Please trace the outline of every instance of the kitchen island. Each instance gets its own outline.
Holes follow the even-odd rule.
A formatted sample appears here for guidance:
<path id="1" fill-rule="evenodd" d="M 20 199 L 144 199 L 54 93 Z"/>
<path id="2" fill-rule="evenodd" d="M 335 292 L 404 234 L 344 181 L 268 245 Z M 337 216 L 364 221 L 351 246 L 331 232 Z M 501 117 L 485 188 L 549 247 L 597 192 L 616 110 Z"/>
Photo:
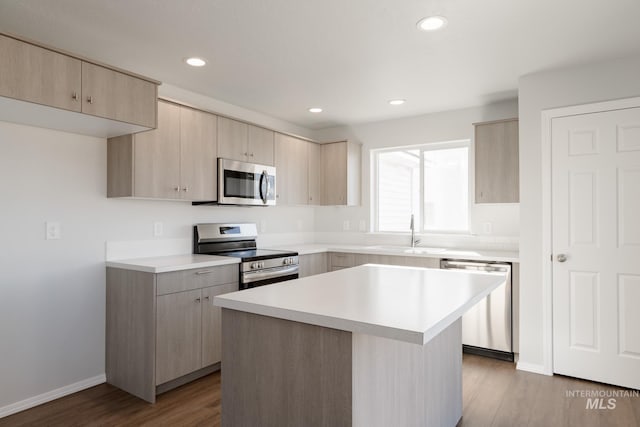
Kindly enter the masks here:
<path id="1" fill-rule="evenodd" d="M 224 426 L 350 426 L 455 426 L 462 415 L 462 392 L 461 375 L 462 353 L 460 316 L 505 281 L 502 275 L 368 264 L 361 266 L 215 297 L 214 304 L 222 307 L 223 350 L 222 359 L 222 422 Z"/>

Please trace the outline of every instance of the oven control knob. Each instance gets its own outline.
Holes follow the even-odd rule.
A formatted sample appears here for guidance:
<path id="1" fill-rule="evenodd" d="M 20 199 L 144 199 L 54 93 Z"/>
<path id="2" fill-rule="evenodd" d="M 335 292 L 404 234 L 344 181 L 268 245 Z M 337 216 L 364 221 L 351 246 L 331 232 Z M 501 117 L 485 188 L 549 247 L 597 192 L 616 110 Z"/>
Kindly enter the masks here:
<path id="1" fill-rule="evenodd" d="M 253 262 L 255 263 L 251 263 L 250 267 L 251 269 L 255 269 L 258 268 L 257 263 Z"/>
<path id="2" fill-rule="evenodd" d="M 283 264 L 286 265 L 290 264 L 289 263 L 289 259 L 288 258 L 284 258 L 283 260 Z"/>
<path id="3" fill-rule="evenodd" d="M 260 262 L 259 264 L 259 268 L 264 268 L 264 262 Z"/>

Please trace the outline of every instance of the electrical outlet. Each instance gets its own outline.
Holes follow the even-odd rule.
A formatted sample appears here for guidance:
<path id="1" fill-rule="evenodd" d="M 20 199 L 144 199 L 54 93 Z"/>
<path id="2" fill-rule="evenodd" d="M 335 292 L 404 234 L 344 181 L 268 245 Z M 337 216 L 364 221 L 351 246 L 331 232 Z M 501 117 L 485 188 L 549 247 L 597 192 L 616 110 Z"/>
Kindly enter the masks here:
<path id="1" fill-rule="evenodd" d="M 350 229 L 350 221 L 348 220 L 344 220 L 343 223 L 343 231 L 349 231 Z"/>
<path id="2" fill-rule="evenodd" d="M 56 240 L 61 239 L 61 224 L 58 222 L 53 222 L 49 221 L 45 223 L 46 227 L 46 229 L 45 236 L 46 240 Z"/>
<path id="3" fill-rule="evenodd" d="M 359 223 L 359 231 L 362 232 L 366 232 L 366 221 L 364 220 L 360 220 Z"/>
<path id="4" fill-rule="evenodd" d="M 492 223 L 490 222 L 486 222 L 484 223 L 483 224 L 483 234 L 490 235 L 492 234 Z"/>
<path id="5" fill-rule="evenodd" d="M 158 221 L 157 221 L 153 223 L 153 233 L 154 237 L 159 237 L 163 235 L 163 223 Z"/>

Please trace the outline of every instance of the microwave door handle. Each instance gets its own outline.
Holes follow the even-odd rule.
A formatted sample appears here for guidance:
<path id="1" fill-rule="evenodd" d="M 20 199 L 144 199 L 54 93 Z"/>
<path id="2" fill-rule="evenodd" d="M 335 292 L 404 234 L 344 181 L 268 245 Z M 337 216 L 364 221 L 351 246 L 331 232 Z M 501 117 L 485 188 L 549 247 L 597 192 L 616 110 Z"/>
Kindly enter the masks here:
<path id="1" fill-rule="evenodd" d="M 260 180 L 260 194 L 263 204 L 267 204 L 267 197 L 269 188 L 269 184 L 267 172 L 266 170 L 263 170 Z M 265 188 L 263 192 L 263 189 L 263 183 L 265 184 Z"/>

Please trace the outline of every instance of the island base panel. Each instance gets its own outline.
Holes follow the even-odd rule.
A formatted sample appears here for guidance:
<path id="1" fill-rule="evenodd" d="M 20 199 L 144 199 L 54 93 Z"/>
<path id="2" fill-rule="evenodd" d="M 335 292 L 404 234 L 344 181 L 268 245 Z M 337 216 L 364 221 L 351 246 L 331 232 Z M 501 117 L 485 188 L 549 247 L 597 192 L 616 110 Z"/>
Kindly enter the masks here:
<path id="1" fill-rule="evenodd" d="M 362 334 L 353 333 L 353 426 L 377 427 L 398 426 L 408 427 L 427 426 L 455 427 L 462 415 L 462 376 L 461 321 L 457 320 L 423 346 L 401 341 Z"/>
<path id="2" fill-rule="evenodd" d="M 279 426 L 352 426 L 352 334 L 348 332 L 222 308 L 222 425 L 230 427 Z"/>

